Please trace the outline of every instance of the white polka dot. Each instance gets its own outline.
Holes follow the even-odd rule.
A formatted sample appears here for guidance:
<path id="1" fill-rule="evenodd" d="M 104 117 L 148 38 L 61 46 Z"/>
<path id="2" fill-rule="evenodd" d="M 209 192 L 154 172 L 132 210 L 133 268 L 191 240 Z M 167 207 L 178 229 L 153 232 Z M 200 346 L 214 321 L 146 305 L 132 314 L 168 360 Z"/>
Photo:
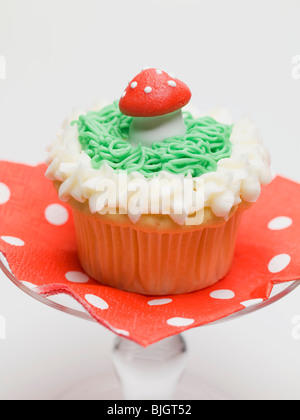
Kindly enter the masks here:
<path id="1" fill-rule="evenodd" d="M 172 302 L 172 299 L 167 299 L 161 298 L 163 299 L 157 299 L 151 300 L 147 302 L 149 304 L 147 305 L 153 306 L 164 305 Z"/>
<path id="2" fill-rule="evenodd" d="M 11 195 L 10 190 L 5 183 L 0 183 L 0 205 L 7 203 L 9 200 Z"/>
<path id="3" fill-rule="evenodd" d="M 173 326 L 177 327 L 193 325 L 192 324 L 196 321 L 193 319 L 178 317 L 173 317 L 175 318 L 168 319 L 167 322 L 170 326 Z"/>
<path id="4" fill-rule="evenodd" d="M 99 309 L 104 310 L 109 308 L 109 305 L 101 298 L 97 296 L 90 294 L 85 295 L 85 297 L 88 303 L 89 303 L 93 306 Z"/>
<path id="5" fill-rule="evenodd" d="M 65 276 L 67 280 L 73 283 L 77 283 L 82 284 L 87 283 L 89 280 L 89 276 L 86 274 L 82 272 L 76 271 L 69 271 L 71 272 L 67 272 Z"/>
<path id="6" fill-rule="evenodd" d="M 13 274 L 11 269 L 7 260 L 1 252 L 0 254 L 0 261 L 8 271 L 12 274 Z"/>
<path id="7" fill-rule="evenodd" d="M 9 236 L 1 236 L 1 239 L 8 244 L 15 246 L 20 246 L 20 247 L 25 245 L 25 242 L 22 240 L 18 238 Z"/>
<path id="8" fill-rule="evenodd" d="M 176 79 L 176 77 L 174 73 L 169 73 L 169 76 L 174 79 Z"/>
<path id="9" fill-rule="evenodd" d="M 131 88 L 134 89 L 137 87 L 137 82 L 136 81 L 131 83 Z"/>
<path id="10" fill-rule="evenodd" d="M 241 301 L 241 305 L 245 307 L 246 308 L 257 305 L 263 302 L 263 299 L 259 298 L 257 299 L 253 299 L 242 302 Z"/>
<path id="11" fill-rule="evenodd" d="M 279 254 L 271 259 L 268 265 L 268 270 L 272 273 L 276 273 L 280 272 L 286 268 L 289 264 L 291 260 L 291 259 L 290 255 L 286 254 Z"/>
<path id="12" fill-rule="evenodd" d="M 21 281 L 22 284 L 29 289 L 33 290 L 37 288 L 39 286 L 37 286 L 32 283 L 25 281 Z"/>
<path id="13" fill-rule="evenodd" d="M 167 82 L 169 86 L 174 87 L 176 87 L 177 86 L 175 81 L 174 81 L 171 80 Z"/>
<path id="14" fill-rule="evenodd" d="M 280 216 L 282 217 L 277 217 L 273 219 L 269 222 L 268 227 L 271 230 L 280 230 L 285 229 L 292 225 L 293 221 L 291 218 L 284 216 Z"/>
<path id="15" fill-rule="evenodd" d="M 221 290 L 216 290 L 210 293 L 210 297 L 214 298 L 215 299 L 227 300 L 231 299 L 235 297 L 235 293 L 231 290 L 227 289 L 219 289 Z"/>
<path id="16" fill-rule="evenodd" d="M 156 72 L 157 74 L 161 75 L 162 73 L 162 71 L 157 69 Z"/>
<path id="17" fill-rule="evenodd" d="M 69 214 L 67 209 L 63 206 L 59 204 L 51 204 L 46 208 L 45 213 L 45 217 L 48 222 L 53 225 L 58 226 L 64 225 L 68 220 L 69 218 Z"/>
<path id="18" fill-rule="evenodd" d="M 127 336 L 127 337 L 131 334 L 127 331 L 122 329 L 120 329 L 110 326 L 111 330 L 115 332 L 115 333 L 120 335 Z"/>
<path id="19" fill-rule="evenodd" d="M 152 88 L 148 86 L 144 89 L 144 92 L 148 94 L 149 93 L 152 91 Z"/>
<path id="20" fill-rule="evenodd" d="M 122 96 L 123 99 L 126 95 L 126 91 L 124 91 L 121 96 Z"/>

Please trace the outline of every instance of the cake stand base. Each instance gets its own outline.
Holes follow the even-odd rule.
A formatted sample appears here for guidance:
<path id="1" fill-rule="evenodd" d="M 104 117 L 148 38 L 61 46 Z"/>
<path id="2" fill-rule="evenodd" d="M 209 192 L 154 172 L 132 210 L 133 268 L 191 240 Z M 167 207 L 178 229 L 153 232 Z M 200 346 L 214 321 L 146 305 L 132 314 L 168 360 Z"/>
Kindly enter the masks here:
<path id="1" fill-rule="evenodd" d="M 117 339 L 112 353 L 112 363 L 110 367 L 106 364 L 101 370 L 101 377 L 92 377 L 75 385 L 63 393 L 58 399 L 63 400 L 178 400 L 223 400 L 229 398 L 217 389 L 202 382 L 200 377 L 195 370 L 187 368 L 188 353 L 186 345 L 181 335 L 177 335 L 161 341 L 148 347 L 144 348 L 129 340 L 120 338 Z"/>
<path id="2" fill-rule="evenodd" d="M 58 400 L 63 400 L 76 401 L 80 400 L 87 401 L 99 400 L 118 401 L 125 400 L 123 390 L 117 375 L 113 371 L 101 374 L 101 379 L 98 377 L 94 377 L 88 378 L 62 393 L 63 394 L 56 399 Z M 228 400 L 232 398 L 218 389 L 210 385 L 201 382 L 201 378 L 189 372 L 186 372 L 176 387 L 174 394 L 165 400 L 179 401 L 188 400 Z M 164 400 L 164 398 L 156 398 L 156 400 Z M 133 398 L 133 400 L 140 400 L 136 398 Z"/>

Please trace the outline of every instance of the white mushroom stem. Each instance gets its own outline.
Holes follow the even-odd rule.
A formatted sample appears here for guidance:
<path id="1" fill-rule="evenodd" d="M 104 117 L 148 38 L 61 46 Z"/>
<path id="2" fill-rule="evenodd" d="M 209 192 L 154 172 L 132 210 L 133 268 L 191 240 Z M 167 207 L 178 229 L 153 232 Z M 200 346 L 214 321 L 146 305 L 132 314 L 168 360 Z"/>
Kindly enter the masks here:
<path id="1" fill-rule="evenodd" d="M 133 146 L 137 146 L 140 142 L 144 146 L 150 147 L 153 142 L 161 141 L 171 136 L 184 135 L 186 132 L 186 126 L 183 118 L 182 109 L 165 115 L 154 117 L 134 117 L 130 127 L 128 140 Z"/>

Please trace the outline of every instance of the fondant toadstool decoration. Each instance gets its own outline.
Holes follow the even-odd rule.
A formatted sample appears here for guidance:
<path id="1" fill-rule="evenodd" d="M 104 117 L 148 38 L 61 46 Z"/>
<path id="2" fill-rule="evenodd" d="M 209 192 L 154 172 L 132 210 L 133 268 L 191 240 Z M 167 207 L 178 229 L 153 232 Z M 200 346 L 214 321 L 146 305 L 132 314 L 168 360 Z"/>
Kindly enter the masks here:
<path id="1" fill-rule="evenodd" d="M 134 117 L 130 126 L 128 141 L 134 145 L 141 143 L 146 146 L 150 146 L 153 142 L 162 140 L 168 137 L 179 135 L 184 135 L 186 132 L 186 127 L 183 120 L 182 109 L 190 100 L 191 96 L 191 92 L 187 85 L 182 82 L 178 79 L 161 70 L 150 68 L 141 72 L 131 80 L 118 103 L 120 110 L 123 114 Z"/>

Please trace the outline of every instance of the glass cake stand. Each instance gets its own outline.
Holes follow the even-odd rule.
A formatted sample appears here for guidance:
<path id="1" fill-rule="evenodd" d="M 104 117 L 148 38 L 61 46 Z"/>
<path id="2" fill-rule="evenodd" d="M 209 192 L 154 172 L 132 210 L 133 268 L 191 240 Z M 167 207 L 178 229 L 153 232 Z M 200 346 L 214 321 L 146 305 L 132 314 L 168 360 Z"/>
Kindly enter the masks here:
<path id="1" fill-rule="evenodd" d="M 198 376 L 185 372 L 188 360 L 188 350 L 183 336 L 179 334 L 160 341 L 145 348 L 128 339 L 117 337 L 111 355 L 113 367 L 109 372 L 105 373 L 105 380 L 98 378 L 91 378 L 74 386 L 57 398 L 63 400 L 174 400 L 227 399 L 225 395 L 213 388 L 202 383 Z M 0 268 L 8 278 L 20 289 L 33 298 L 53 308 L 88 321 L 96 322 L 85 309 L 70 296 L 61 294 L 49 297 L 42 296 L 34 291 L 29 282 L 19 282 L 11 272 L 4 256 L 0 252 Z M 240 317 L 266 307 L 283 298 L 297 288 L 300 284 L 300 280 L 285 283 L 275 284 L 269 299 L 239 311 L 207 325 L 213 325 Z"/>

